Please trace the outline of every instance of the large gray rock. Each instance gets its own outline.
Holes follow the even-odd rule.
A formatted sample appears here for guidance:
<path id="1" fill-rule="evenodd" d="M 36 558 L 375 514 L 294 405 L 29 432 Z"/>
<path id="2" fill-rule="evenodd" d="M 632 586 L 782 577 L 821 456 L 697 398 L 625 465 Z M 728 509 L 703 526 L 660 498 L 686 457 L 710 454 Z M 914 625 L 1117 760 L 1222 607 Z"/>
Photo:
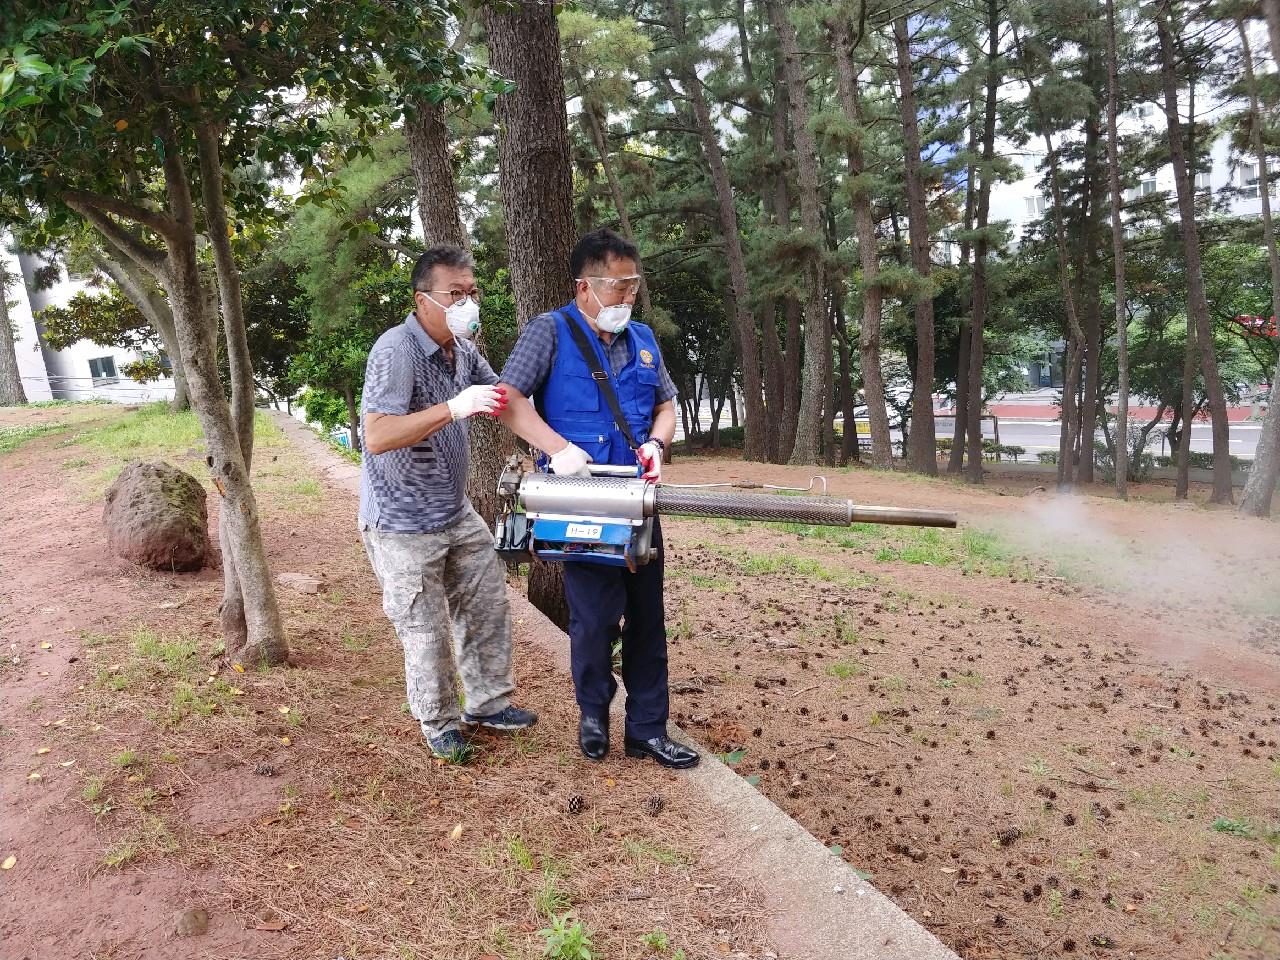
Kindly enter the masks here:
<path id="1" fill-rule="evenodd" d="M 137 462 L 128 464 L 107 492 L 103 518 L 112 551 L 120 556 L 153 569 L 169 571 L 196 571 L 204 566 L 209 544 L 206 492 L 194 477 L 166 463 Z"/>

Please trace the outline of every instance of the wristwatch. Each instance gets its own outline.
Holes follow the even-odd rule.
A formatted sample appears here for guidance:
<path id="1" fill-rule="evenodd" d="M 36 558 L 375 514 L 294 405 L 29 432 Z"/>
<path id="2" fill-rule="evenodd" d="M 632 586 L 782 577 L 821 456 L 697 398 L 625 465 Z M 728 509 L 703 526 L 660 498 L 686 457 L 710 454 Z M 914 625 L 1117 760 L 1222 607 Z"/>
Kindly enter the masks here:
<path id="1" fill-rule="evenodd" d="M 659 447 L 660 451 L 665 452 L 665 445 L 664 441 L 659 438 L 654 437 L 650 437 L 646 442 L 655 444 Z"/>

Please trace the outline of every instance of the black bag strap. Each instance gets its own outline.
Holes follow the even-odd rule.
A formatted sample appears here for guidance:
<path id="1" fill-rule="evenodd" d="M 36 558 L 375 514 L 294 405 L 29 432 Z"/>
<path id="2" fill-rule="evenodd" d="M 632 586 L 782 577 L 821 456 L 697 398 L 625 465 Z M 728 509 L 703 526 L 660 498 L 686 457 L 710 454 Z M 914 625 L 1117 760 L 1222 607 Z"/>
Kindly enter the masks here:
<path id="1" fill-rule="evenodd" d="M 557 315 L 563 317 L 583 358 L 591 372 L 591 376 L 610 409 L 616 424 L 631 449 L 635 450 L 639 446 L 624 415 L 610 378 L 601 365 L 598 354 L 588 339 L 588 333 L 573 317 L 557 311 Z"/>

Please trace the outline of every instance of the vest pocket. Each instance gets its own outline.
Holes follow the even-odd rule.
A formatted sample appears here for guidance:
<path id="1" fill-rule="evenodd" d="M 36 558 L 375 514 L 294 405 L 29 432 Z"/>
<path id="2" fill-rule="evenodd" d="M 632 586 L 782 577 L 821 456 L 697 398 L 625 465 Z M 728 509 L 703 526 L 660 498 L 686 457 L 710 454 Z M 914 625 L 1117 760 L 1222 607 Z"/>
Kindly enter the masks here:
<path id="1" fill-rule="evenodd" d="M 598 411 L 602 405 L 599 386 L 589 373 L 583 375 L 576 372 L 568 372 L 565 376 L 560 394 L 564 407 L 569 410 L 580 411 Z"/>

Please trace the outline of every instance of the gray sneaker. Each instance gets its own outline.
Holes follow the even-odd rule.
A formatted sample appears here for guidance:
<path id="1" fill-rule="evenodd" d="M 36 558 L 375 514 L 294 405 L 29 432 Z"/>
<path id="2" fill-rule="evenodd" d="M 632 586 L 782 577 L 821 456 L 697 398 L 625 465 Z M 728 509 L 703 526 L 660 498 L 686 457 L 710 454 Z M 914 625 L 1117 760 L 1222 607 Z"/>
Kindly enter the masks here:
<path id="1" fill-rule="evenodd" d="M 481 716 L 463 712 L 462 722 L 466 724 L 480 726 L 495 730 L 510 731 L 522 729 L 532 726 L 537 722 L 537 715 L 533 712 L 509 705 L 502 710 L 492 714 Z"/>

